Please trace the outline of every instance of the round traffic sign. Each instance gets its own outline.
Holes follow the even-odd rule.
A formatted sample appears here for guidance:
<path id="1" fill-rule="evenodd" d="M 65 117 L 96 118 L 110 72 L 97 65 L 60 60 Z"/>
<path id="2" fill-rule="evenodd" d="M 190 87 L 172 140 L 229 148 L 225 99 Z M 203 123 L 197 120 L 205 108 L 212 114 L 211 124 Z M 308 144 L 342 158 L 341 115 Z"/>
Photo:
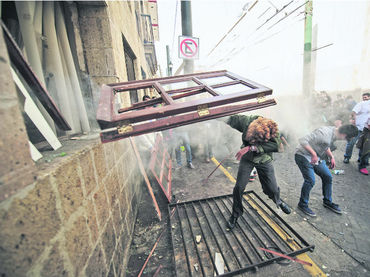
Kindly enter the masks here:
<path id="1" fill-rule="evenodd" d="M 194 39 L 187 38 L 183 40 L 182 40 L 180 44 L 180 48 L 181 54 L 185 56 L 186 57 L 190 58 L 195 57 L 198 51 L 198 46 Z"/>

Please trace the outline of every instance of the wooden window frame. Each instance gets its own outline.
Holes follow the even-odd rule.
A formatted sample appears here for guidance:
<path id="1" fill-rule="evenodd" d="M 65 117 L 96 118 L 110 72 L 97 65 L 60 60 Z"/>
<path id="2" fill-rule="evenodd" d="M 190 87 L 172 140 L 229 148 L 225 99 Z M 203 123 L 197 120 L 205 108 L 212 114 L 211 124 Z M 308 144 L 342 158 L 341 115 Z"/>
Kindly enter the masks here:
<path id="1" fill-rule="evenodd" d="M 101 136 L 102 142 L 107 142 L 121 139 L 127 137 L 163 130 L 212 119 L 261 108 L 276 105 L 275 99 L 266 99 L 266 96 L 272 95 L 272 89 L 224 70 L 218 71 L 190 74 L 178 76 L 110 84 L 102 86 L 100 100 L 97 112 L 97 120 L 102 130 Z M 129 107 L 114 109 L 114 102 L 116 94 L 121 93 L 127 93 L 133 89 L 144 89 L 146 88 L 155 88 L 158 92 L 160 97 L 146 101 L 136 103 Z M 244 85 L 246 89 L 239 92 L 227 94 L 221 94 L 217 92 L 217 88 L 222 88 L 231 86 L 233 85 Z M 163 86 L 188 81 L 193 81 L 196 85 L 194 86 L 166 91 Z M 208 93 L 211 97 L 187 101 L 179 103 L 174 101 L 175 100 L 202 93 Z M 231 81 L 218 83 L 213 85 L 207 85 L 204 79 L 227 76 Z M 242 101 L 256 99 L 256 102 L 246 103 L 241 103 Z M 163 106 L 153 108 L 154 105 L 161 105 Z"/>

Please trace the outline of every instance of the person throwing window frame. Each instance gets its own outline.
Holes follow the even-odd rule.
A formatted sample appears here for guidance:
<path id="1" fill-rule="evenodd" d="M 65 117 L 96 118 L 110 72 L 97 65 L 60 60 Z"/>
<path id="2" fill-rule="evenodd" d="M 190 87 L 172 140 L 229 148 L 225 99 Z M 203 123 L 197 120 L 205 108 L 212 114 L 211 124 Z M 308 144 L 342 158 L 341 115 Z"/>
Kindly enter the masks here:
<path id="1" fill-rule="evenodd" d="M 272 161 L 273 159 L 272 152 L 281 152 L 283 148 L 278 129 L 277 124 L 272 120 L 258 116 L 234 115 L 230 117 L 222 120 L 235 129 L 242 132 L 242 140 L 243 144 L 241 150 L 235 155 L 240 162 L 235 186 L 233 190 L 233 206 L 231 218 L 227 222 L 227 228 L 232 229 L 235 227 L 237 220 L 243 213 L 243 193 L 248 182 L 253 168 L 256 168 L 263 191 L 268 197 L 274 201 L 277 206 L 285 213 L 289 215 L 291 211 L 288 205 L 280 199 L 280 190 L 277 184 Z"/>
<path id="2" fill-rule="evenodd" d="M 330 149 L 330 147 L 335 140 L 346 140 L 348 141 L 357 136 L 358 132 L 357 127 L 347 124 L 339 127 L 339 128 L 328 126 L 321 127 L 315 130 L 311 133 L 299 139 L 299 144 L 295 156 L 295 161 L 299 168 L 303 176 L 304 180 L 301 191 L 300 199 L 297 207 L 306 214 L 315 218 L 316 214 L 308 206 L 310 192 L 315 184 L 315 173 L 322 179 L 323 203 L 324 207 L 328 208 L 336 213 L 341 214 L 342 212 L 339 206 L 332 202 L 332 176 L 330 171 L 325 162 L 324 157 L 327 156 L 331 162 L 329 166 L 332 170 L 336 165 L 334 157 Z"/>

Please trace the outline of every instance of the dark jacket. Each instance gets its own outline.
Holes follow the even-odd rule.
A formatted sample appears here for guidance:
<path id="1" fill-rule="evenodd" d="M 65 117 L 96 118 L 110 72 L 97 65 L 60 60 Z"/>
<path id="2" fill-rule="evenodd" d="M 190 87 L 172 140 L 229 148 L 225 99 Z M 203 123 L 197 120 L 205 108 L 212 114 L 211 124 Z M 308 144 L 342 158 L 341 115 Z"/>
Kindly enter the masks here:
<path id="1" fill-rule="evenodd" d="M 362 149 L 362 155 L 366 155 L 366 154 L 370 153 L 370 130 L 367 128 L 365 126 L 360 137 L 356 145 L 357 148 Z"/>
<path id="2" fill-rule="evenodd" d="M 257 145 L 258 152 L 254 152 L 250 151 L 241 158 L 251 161 L 255 163 L 265 163 L 271 161 L 273 158 L 272 152 L 281 152 L 283 148 L 282 147 L 282 143 L 280 139 L 280 134 L 278 137 L 270 140 L 270 141 L 262 143 Z M 242 132 L 242 139 L 243 143 L 242 147 L 248 146 L 252 145 L 246 140 L 246 136 L 249 125 L 260 116 L 233 115 L 228 119 L 227 123 L 233 128 L 241 132 Z"/>

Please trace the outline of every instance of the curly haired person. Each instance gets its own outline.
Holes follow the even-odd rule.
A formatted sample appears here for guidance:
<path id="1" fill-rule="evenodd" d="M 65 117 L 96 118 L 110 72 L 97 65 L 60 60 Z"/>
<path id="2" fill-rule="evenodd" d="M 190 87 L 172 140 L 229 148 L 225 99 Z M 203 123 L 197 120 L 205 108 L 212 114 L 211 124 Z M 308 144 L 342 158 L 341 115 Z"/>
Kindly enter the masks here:
<path id="1" fill-rule="evenodd" d="M 280 190 L 277 183 L 272 162 L 273 159 L 272 152 L 281 152 L 283 148 L 279 133 L 277 124 L 272 120 L 258 116 L 233 115 L 227 119 L 226 123 L 238 131 L 242 132 L 242 140 L 243 144 L 241 150 L 235 155 L 240 162 L 235 186 L 233 190 L 233 209 L 232 214 L 227 223 L 227 228 L 232 229 L 235 227 L 237 220 L 243 213 L 243 193 L 249 180 L 250 174 L 254 167 L 256 168 L 263 191 L 269 198 L 273 200 L 282 211 L 288 215 L 291 211 L 289 206 L 280 199 Z"/>

